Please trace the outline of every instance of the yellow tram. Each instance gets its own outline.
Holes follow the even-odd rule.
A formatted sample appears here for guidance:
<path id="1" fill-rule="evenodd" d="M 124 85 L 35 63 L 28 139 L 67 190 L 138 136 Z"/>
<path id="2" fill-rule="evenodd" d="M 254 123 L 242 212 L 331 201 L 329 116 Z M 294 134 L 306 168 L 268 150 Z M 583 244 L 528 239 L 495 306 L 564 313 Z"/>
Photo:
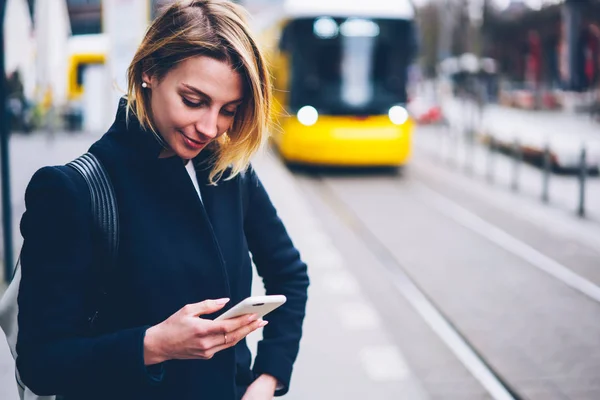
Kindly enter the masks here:
<path id="1" fill-rule="evenodd" d="M 370 0 L 366 1 L 346 0 L 286 0 L 283 5 L 284 17 L 276 27 L 271 37 L 276 38 L 271 59 L 274 77 L 276 101 L 274 143 L 286 162 L 325 165 L 352 166 L 399 166 L 406 163 L 411 153 L 412 132 L 414 124 L 406 109 L 408 69 L 416 52 L 416 43 L 414 23 L 414 8 L 409 0 Z"/>

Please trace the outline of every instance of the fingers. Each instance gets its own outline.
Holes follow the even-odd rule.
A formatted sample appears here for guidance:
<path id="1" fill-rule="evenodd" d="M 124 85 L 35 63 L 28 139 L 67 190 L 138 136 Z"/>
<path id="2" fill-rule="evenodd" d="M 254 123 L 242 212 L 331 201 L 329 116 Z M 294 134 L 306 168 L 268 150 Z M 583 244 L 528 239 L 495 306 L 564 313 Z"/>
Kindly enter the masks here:
<path id="1" fill-rule="evenodd" d="M 233 332 L 241 328 L 258 320 L 258 316 L 255 314 L 249 314 L 243 315 L 238 317 L 220 321 L 215 321 L 215 323 L 221 333 L 228 333 Z"/>
<path id="2" fill-rule="evenodd" d="M 228 338 L 228 345 L 230 342 L 234 345 L 236 344 L 248 335 L 257 329 L 262 328 L 268 324 L 268 322 L 261 319 L 255 321 L 250 324 L 243 326 L 236 330 L 227 334 Z"/>
<path id="3" fill-rule="evenodd" d="M 191 304 L 186 305 L 182 310 L 186 315 L 195 316 L 199 316 L 213 313 L 222 309 L 224 305 L 228 303 L 230 299 L 226 298 L 221 299 L 211 300 L 206 300 L 202 302 Z"/>
<path id="4" fill-rule="evenodd" d="M 227 333 L 218 333 L 205 338 L 201 346 L 201 350 L 199 356 L 204 359 L 209 359 L 218 352 L 234 346 L 252 332 L 267 325 L 269 321 L 257 320 L 249 324 L 245 325 L 234 331 Z M 227 337 L 227 343 L 225 343 L 225 334 Z"/>
<path id="5" fill-rule="evenodd" d="M 202 338 L 202 337 L 207 338 L 213 336 L 223 339 L 226 333 L 228 337 L 233 337 L 232 334 L 242 328 L 252 324 L 259 319 L 256 314 L 251 314 L 225 320 L 217 321 L 213 321 L 202 319 L 197 319 L 197 327 L 196 336 Z M 229 343 L 232 340 L 228 340 Z M 217 343 L 221 345 L 221 342 Z"/>

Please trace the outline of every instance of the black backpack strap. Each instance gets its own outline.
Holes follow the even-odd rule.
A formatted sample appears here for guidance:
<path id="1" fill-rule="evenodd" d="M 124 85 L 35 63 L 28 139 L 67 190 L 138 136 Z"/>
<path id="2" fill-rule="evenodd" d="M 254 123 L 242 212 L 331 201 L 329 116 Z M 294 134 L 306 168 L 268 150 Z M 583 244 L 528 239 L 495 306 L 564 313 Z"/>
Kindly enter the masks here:
<path id="1" fill-rule="evenodd" d="M 101 162 L 92 153 L 87 153 L 67 164 L 80 173 L 86 182 L 90 191 L 93 222 L 98 239 L 96 245 L 98 250 L 97 254 L 100 260 L 101 271 L 99 271 L 101 299 L 94 314 L 89 318 L 92 329 L 99 313 L 107 301 L 106 296 L 109 289 L 109 281 L 113 271 L 116 267 L 119 241 L 119 227 L 117 203 L 113 186 L 108 175 Z"/>
<path id="2" fill-rule="evenodd" d="M 68 164 L 67 165 L 78 171 L 84 178 L 89 188 L 91 197 L 92 216 L 101 236 L 104 251 L 101 254 L 105 254 L 107 265 L 111 267 L 115 265 L 118 251 L 119 231 L 117 203 L 113 187 L 109 177 L 100 161 L 92 153 L 86 153 Z"/>

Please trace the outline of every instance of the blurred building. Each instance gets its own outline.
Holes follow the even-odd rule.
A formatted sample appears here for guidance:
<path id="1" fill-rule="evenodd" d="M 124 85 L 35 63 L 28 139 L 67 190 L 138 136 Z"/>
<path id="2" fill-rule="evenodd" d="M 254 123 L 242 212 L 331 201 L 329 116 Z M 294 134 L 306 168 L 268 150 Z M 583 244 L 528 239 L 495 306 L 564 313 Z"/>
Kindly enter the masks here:
<path id="1" fill-rule="evenodd" d="M 101 6 L 102 0 L 67 0 L 67 4 L 70 22 L 71 22 L 72 35 L 91 34 L 98 34 L 102 32 L 102 11 Z"/>
<path id="2" fill-rule="evenodd" d="M 531 10 L 521 1 L 513 1 L 507 9 L 499 13 L 489 12 L 486 16 L 484 32 L 486 45 L 485 52 L 490 56 L 498 60 L 501 70 L 512 81 L 532 85 L 539 85 L 575 91 L 585 91 L 597 84 L 600 71 L 599 43 L 596 31 L 600 25 L 600 1 L 576 0 L 578 1 L 552 5 L 536 10 Z"/>
<path id="3" fill-rule="evenodd" d="M 103 34 L 102 13 L 102 0 L 66 0 L 69 18 L 71 26 L 71 35 L 68 42 L 68 69 L 67 73 L 68 81 L 68 97 L 70 101 L 76 101 L 80 99 L 84 91 L 84 76 L 88 68 L 98 66 L 104 65 L 106 61 L 107 45 L 105 35 Z"/>
<path id="4" fill-rule="evenodd" d="M 35 59 L 35 43 L 33 33 L 32 11 L 27 0 L 8 0 L 6 6 L 6 10 L 4 26 L 5 48 L 5 70 L 8 77 L 12 77 L 19 80 L 22 86 L 23 94 L 26 98 L 32 98 L 34 94 L 36 82 Z"/>
<path id="5" fill-rule="evenodd" d="M 68 99 L 67 79 L 68 55 L 68 41 L 71 34 L 71 28 L 67 6 L 65 0 L 36 0 L 34 4 L 34 27 L 36 46 L 36 69 L 37 93 L 36 100 L 41 101 L 46 108 L 51 105 L 61 107 L 65 105 Z"/>
<path id="6" fill-rule="evenodd" d="M 68 77 L 66 72 L 68 68 L 68 42 L 71 35 L 71 27 L 70 18 L 66 2 L 62 0 L 8 0 L 4 24 L 6 49 L 6 72 L 10 76 L 17 71 L 22 84 L 25 97 L 30 101 L 40 104 L 47 109 L 51 105 L 64 105 L 68 99 Z"/>
<path id="7" fill-rule="evenodd" d="M 529 108 L 554 108 L 567 107 L 567 102 L 578 98 L 564 93 L 591 92 L 597 90 L 600 79 L 600 0 L 568 0 L 560 3 L 548 4 L 538 9 L 531 9 L 522 0 L 513 0 L 508 7 L 500 11 L 488 6 L 482 31 L 484 40 L 484 54 L 497 60 L 504 82 L 500 99 L 507 105 Z M 597 102 L 593 95 L 581 101 L 590 103 Z"/>

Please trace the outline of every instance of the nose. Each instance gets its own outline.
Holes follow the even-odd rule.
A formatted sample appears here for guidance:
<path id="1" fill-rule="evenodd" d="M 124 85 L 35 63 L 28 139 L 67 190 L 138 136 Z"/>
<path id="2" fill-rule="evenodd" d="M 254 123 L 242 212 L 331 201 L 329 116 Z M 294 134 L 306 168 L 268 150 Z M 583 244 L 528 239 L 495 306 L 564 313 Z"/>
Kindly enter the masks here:
<path id="1" fill-rule="evenodd" d="M 199 115 L 199 116 L 195 126 L 197 132 L 202 138 L 215 139 L 218 135 L 218 120 L 219 114 L 218 110 L 207 109 Z"/>

